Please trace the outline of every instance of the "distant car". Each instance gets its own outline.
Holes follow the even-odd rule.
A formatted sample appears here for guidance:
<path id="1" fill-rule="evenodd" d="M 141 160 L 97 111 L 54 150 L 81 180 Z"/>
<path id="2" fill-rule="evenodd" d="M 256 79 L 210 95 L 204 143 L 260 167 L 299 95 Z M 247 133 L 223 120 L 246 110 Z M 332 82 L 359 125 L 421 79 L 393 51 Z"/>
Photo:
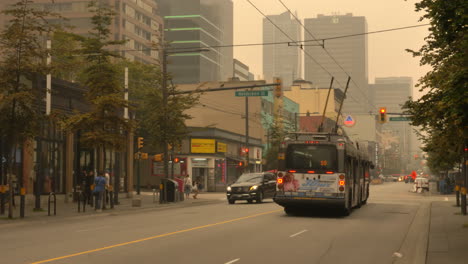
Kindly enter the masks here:
<path id="1" fill-rule="evenodd" d="M 265 172 L 259 173 L 246 173 L 241 175 L 236 182 L 227 187 L 227 193 L 226 191 L 227 199 L 229 204 L 234 204 L 236 200 L 245 200 L 249 203 L 251 203 L 255 200 L 257 203 L 261 203 L 264 199 L 269 198 L 273 198 L 275 194 L 276 190 L 276 177 L 273 173 Z"/>
<path id="2" fill-rule="evenodd" d="M 385 181 L 390 182 L 396 182 L 398 181 L 398 177 L 392 176 L 390 175 L 385 177 Z"/>

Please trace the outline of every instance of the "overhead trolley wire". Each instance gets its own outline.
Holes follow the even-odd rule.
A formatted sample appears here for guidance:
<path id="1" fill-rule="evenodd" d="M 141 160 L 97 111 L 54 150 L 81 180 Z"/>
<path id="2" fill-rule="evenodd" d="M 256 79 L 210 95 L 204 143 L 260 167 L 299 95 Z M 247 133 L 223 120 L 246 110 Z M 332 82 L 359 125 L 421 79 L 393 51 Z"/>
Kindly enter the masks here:
<path id="1" fill-rule="evenodd" d="M 245 0 L 248 2 L 261 14 L 266 18 L 277 28 L 287 37 L 293 42 L 296 43 L 298 43 L 298 41 L 293 40 L 291 37 L 282 30 L 280 29 L 278 25 L 277 25 L 269 18 L 257 7 L 249 0 Z M 333 77 L 333 75 L 324 67 L 317 61 L 307 52 L 304 50 L 303 49 L 304 54 L 308 57 L 315 63 L 331 77 Z M 344 89 L 343 85 L 335 78 L 336 82 L 337 82 L 341 89 Z M 358 101 L 350 95 L 345 95 L 348 96 L 354 101 L 357 103 L 361 103 Z M 300 48 L 300 46 L 297 47 Z"/>

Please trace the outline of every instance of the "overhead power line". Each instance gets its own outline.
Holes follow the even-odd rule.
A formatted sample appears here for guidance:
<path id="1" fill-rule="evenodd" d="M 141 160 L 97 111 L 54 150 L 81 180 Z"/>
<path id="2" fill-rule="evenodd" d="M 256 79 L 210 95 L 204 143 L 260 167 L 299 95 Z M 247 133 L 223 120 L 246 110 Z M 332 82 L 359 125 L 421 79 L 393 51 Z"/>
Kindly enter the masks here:
<path id="1" fill-rule="evenodd" d="M 304 50 L 303 49 L 304 54 L 308 57 L 317 65 L 323 70 L 331 77 L 333 77 L 333 75 L 323 66 L 316 60 L 313 58 L 314 57 Z M 262 15 L 270 21 L 276 28 L 280 29 L 278 25 L 277 25 L 270 19 L 257 7 L 249 0 L 245 0 L 248 2 Z M 282 30 L 280 30 L 285 36 L 289 38 L 292 42 L 297 43 L 297 41 L 293 40 L 289 35 Z M 335 78 L 335 79 L 337 83 L 340 87 L 342 89 L 344 89 L 344 86 L 340 83 L 338 79 Z M 348 96 L 356 103 L 360 103 L 360 102 L 350 95 L 345 95 Z"/>
<path id="2" fill-rule="evenodd" d="M 407 29 L 422 27 L 430 25 L 431 24 L 423 24 L 419 25 L 416 25 L 394 28 L 387 29 L 375 31 L 344 35 L 332 37 L 316 39 L 300 40 L 289 41 L 271 42 L 252 43 L 236 44 L 211 45 L 206 45 L 205 48 L 219 48 L 242 47 L 260 46 L 277 45 L 289 45 L 293 43 L 297 45 L 301 45 L 300 43 L 317 42 L 317 46 L 323 46 L 323 42 L 328 40 L 332 40 L 336 39 L 353 37 L 362 35 L 366 35 L 396 31 Z M 123 49 L 118 51 L 139 51 L 139 52 L 155 50 L 155 51 L 162 50 L 161 48 L 147 48 L 145 49 Z M 167 50 L 174 51 L 180 50 L 200 48 L 199 46 L 191 46 L 189 47 L 167 48 Z M 308 44 L 303 44 L 304 45 Z"/>

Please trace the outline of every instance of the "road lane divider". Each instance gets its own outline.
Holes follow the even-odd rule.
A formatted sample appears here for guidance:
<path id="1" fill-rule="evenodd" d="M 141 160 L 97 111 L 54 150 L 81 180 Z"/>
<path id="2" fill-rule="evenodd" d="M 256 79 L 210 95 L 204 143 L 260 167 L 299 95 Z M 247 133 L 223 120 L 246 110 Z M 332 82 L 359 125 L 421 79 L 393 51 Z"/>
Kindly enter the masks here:
<path id="1" fill-rule="evenodd" d="M 72 254 L 62 256 L 48 259 L 34 262 L 30 264 L 38 264 L 51 262 L 59 260 L 66 259 L 86 254 L 102 251 L 114 248 L 138 243 L 159 238 L 165 237 L 178 234 L 211 227 L 222 225 L 251 218 L 253 218 L 278 212 L 283 210 L 272 210 L 274 211 L 269 211 L 262 213 L 252 215 L 233 219 L 215 223 L 199 226 L 182 230 L 162 234 L 144 238 L 126 242 L 118 244 L 112 245 L 90 250 L 79 252 Z"/>
<path id="2" fill-rule="evenodd" d="M 231 264 L 236 262 L 240 260 L 240 258 L 236 259 L 235 259 L 225 263 L 226 264 Z"/>
<path id="3" fill-rule="evenodd" d="M 309 230 L 303 230 L 290 236 L 290 238 L 294 237 L 308 231 Z"/>

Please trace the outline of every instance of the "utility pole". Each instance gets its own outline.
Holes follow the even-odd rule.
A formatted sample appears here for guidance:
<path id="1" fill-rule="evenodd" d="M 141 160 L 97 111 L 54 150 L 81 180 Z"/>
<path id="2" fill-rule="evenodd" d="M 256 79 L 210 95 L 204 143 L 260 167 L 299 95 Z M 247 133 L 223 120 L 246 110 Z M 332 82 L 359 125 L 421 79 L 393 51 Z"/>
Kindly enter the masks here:
<path id="1" fill-rule="evenodd" d="M 162 141 L 163 141 L 163 159 L 164 173 L 164 177 L 166 178 L 170 177 L 169 176 L 168 157 L 167 126 L 167 117 L 168 111 L 167 107 L 168 103 L 167 77 L 167 52 L 164 46 L 162 49 L 162 83 L 163 109 L 164 113 L 163 118 L 163 125 L 164 129 Z"/>

